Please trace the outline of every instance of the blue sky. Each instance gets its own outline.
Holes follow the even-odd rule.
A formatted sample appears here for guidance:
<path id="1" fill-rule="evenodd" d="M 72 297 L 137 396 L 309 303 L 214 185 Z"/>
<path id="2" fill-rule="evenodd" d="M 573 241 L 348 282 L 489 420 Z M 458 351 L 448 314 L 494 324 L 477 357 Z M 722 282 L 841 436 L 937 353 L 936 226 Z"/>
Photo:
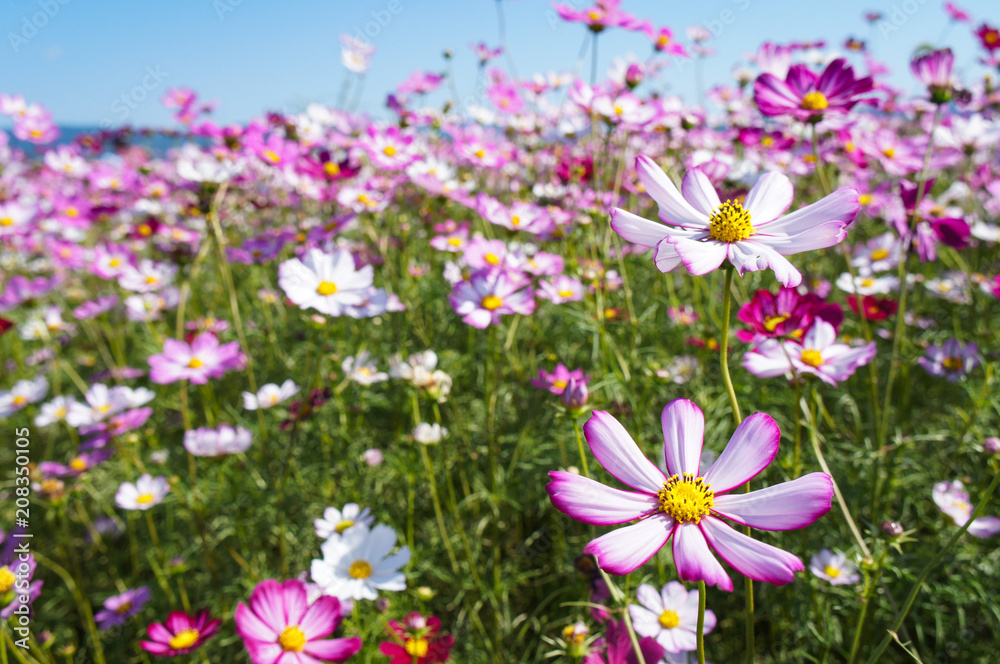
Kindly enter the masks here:
<path id="1" fill-rule="evenodd" d="M 498 41 L 496 0 L 172 0 L 168 2 L 136 2 L 132 0 L 6 0 L 0 26 L 0 91 L 20 94 L 51 109 L 61 125 L 119 124 L 122 119 L 134 125 L 168 126 L 171 117 L 158 100 L 169 86 L 188 86 L 220 104 L 215 116 L 221 122 L 245 121 L 267 110 L 300 110 L 309 100 L 335 105 L 346 73 L 340 62 L 338 35 L 367 29 L 376 51 L 358 108 L 383 116 L 385 93 L 416 68 L 443 71 L 442 51 L 452 49 L 456 84 L 462 97 L 471 93 L 476 77 L 476 62 L 468 43 L 483 40 L 494 46 Z M 914 48 L 921 43 L 953 46 L 960 73 L 977 73 L 974 39 L 966 25 L 950 27 L 941 2 L 934 0 L 807 2 L 792 0 L 704 0 L 695 3 L 659 0 L 624 0 L 623 9 L 681 33 L 693 23 L 717 28 L 711 44 L 717 54 L 703 64 L 706 83 L 727 82 L 733 64 L 764 41 L 825 40 L 839 47 L 848 35 L 865 40 L 893 71 L 892 83 L 913 90 L 906 64 Z M 547 0 L 504 1 L 508 46 L 521 76 L 537 71 L 573 71 L 585 32 L 583 26 L 558 21 Z M 613 29 L 600 35 L 599 68 L 603 73 L 613 56 L 633 52 L 644 59 L 650 44 L 643 35 Z M 694 67 L 669 68 L 661 85 L 691 101 L 695 98 Z M 1000 21 L 1000 10 L 994 0 L 959 1 L 977 20 Z M 891 21 L 878 30 L 865 23 L 861 16 L 870 9 L 884 12 Z M 127 106 L 119 100 L 123 94 L 146 98 Z M 572 6 L 585 7 L 585 0 L 567 0 Z"/>

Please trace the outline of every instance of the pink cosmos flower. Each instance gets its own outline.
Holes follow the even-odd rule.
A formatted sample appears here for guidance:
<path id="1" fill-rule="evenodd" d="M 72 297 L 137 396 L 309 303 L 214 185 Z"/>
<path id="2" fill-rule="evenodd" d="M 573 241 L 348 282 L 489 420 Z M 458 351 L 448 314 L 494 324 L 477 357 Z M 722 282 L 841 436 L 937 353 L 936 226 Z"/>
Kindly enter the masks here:
<path id="1" fill-rule="evenodd" d="M 858 96 L 870 91 L 874 85 L 871 77 L 856 78 L 853 69 L 844 58 L 838 58 L 829 64 L 821 74 L 816 74 L 803 64 L 791 66 L 784 80 L 770 73 L 761 74 L 754 84 L 754 98 L 759 110 L 766 116 L 790 115 L 802 121 L 818 121 L 827 113 L 846 113 L 860 100 Z"/>
<path id="2" fill-rule="evenodd" d="M 562 395 L 571 380 L 575 380 L 585 385 L 589 380 L 589 376 L 584 375 L 582 367 L 571 371 L 563 363 L 558 363 L 553 372 L 549 372 L 543 369 L 539 370 L 538 378 L 531 380 L 532 384 L 537 388 L 546 390 L 555 395 Z"/>
<path id="3" fill-rule="evenodd" d="M 758 290 L 749 302 L 743 305 L 737 314 L 739 320 L 751 326 L 751 330 L 739 330 L 736 334 L 740 340 L 750 344 L 757 334 L 767 337 L 792 337 L 800 340 L 817 318 L 822 318 L 837 328 L 843 320 L 843 311 L 839 305 L 826 302 L 815 294 L 800 294 L 796 289 L 782 288 L 776 294 L 765 290 Z"/>
<path id="4" fill-rule="evenodd" d="M 949 2 L 944 2 L 944 8 L 952 20 L 958 22 L 969 22 L 971 18 L 967 11 L 959 7 L 955 3 Z"/>
<path id="5" fill-rule="evenodd" d="M 143 641 L 139 644 L 146 651 L 155 656 L 164 657 L 171 657 L 188 654 L 195 651 L 216 634 L 221 623 L 220 619 L 211 619 L 207 610 L 192 616 L 180 611 L 171 613 L 163 623 L 153 623 L 146 628 L 151 641 Z"/>
<path id="6" fill-rule="evenodd" d="M 682 262 L 693 275 L 704 275 L 718 268 L 728 259 L 742 277 L 744 272 L 772 269 L 780 282 L 787 287 L 799 286 L 803 275 L 783 256 L 832 246 L 845 239 L 848 225 L 853 221 L 860 208 L 857 191 L 852 188 L 841 188 L 815 203 L 783 216 L 793 200 L 793 186 L 785 175 L 771 171 L 762 175 L 748 192 L 744 203 L 728 200 L 723 204 L 707 175 L 698 167 L 687 172 L 680 191 L 652 159 L 641 154 L 636 160 L 636 169 L 640 180 L 659 207 L 660 224 L 618 208 L 611 209 L 612 227 L 622 238 L 639 245 L 656 248 L 654 261 L 660 272 L 668 272 Z"/>
<path id="7" fill-rule="evenodd" d="M 139 612 L 152 596 L 148 587 L 143 586 L 135 589 L 130 589 L 118 595 L 110 597 L 103 602 L 103 609 L 94 614 L 94 619 L 101 631 L 122 625 L 132 616 Z"/>
<path id="8" fill-rule="evenodd" d="M 187 379 L 193 384 L 206 384 L 210 378 L 218 378 L 231 370 L 242 369 L 245 363 L 245 357 L 240 350 L 238 342 L 220 344 L 215 335 L 206 332 L 196 336 L 190 344 L 182 341 L 167 338 L 164 342 L 164 352 L 147 358 L 151 368 L 150 379 L 153 383 L 165 384 Z"/>
<path id="9" fill-rule="evenodd" d="M 910 64 L 911 71 L 916 78 L 929 89 L 931 96 L 931 101 L 935 103 L 945 103 L 951 99 L 952 77 L 952 69 L 954 62 L 954 55 L 950 48 L 939 50 L 934 50 L 913 59 Z"/>
<path id="10" fill-rule="evenodd" d="M 639 20 L 634 16 L 625 12 L 619 8 L 621 0 L 596 0 L 594 5 L 584 10 L 577 10 L 569 5 L 553 2 L 552 7 L 562 19 L 571 22 L 581 22 L 587 25 L 590 31 L 598 34 L 608 27 L 620 27 L 630 30 L 641 30 L 647 26 L 647 22 Z"/>
<path id="11" fill-rule="evenodd" d="M 940 346 L 930 345 L 927 349 L 924 356 L 918 359 L 918 363 L 930 374 L 934 376 L 945 376 L 949 382 L 956 382 L 979 364 L 977 343 L 962 344 L 959 340 L 953 338 L 946 341 Z"/>
<path id="12" fill-rule="evenodd" d="M 805 569 L 801 560 L 790 553 L 746 536 L 731 527 L 723 519 L 765 530 L 787 530 L 808 526 L 830 509 L 833 492 L 832 479 L 824 473 L 816 473 L 750 493 L 730 493 L 755 477 L 778 455 L 780 432 L 774 420 L 764 413 L 755 413 L 741 423 L 717 461 L 702 475 L 700 458 L 704 435 L 704 415 L 693 402 L 679 398 L 662 409 L 666 474 L 644 456 L 620 423 L 606 412 L 596 410 L 583 429 L 595 458 L 609 473 L 633 489 L 625 492 L 572 473 L 552 471 L 546 488 L 555 507 L 578 520 L 597 526 L 639 521 L 590 541 L 583 551 L 596 556 L 601 567 L 614 574 L 628 574 L 643 565 L 672 538 L 674 560 L 681 581 L 702 581 L 731 592 L 734 585 L 712 550 L 742 575 L 781 586 L 792 581 L 795 572 Z"/>
<path id="13" fill-rule="evenodd" d="M 239 603 L 235 615 L 236 629 L 250 655 L 252 664 L 316 664 L 330 661 L 339 662 L 346 661 L 360 650 L 362 643 L 359 637 L 327 639 L 340 625 L 342 616 L 339 599 L 329 596 L 321 596 L 309 605 L 306 586 L 302 581 L 291 579 L 283 583 L 273 580 L 266 580 L 257 585 L 250 597 L 249 604 Z"/>
<path id="14" fill-rule="evenodd" d="M 668 27 L 662 27 L 658 29 L 654 29 L 651 24 L 647 24 L 642 31 L 652 40 L 654 51 L 685 57 L 691 57 L 683 45 L 675 40 L 672 30 Z"/>
<path id="15" fill-rule="evenodd" d="M 800 343 L 793 340 L 780 341 L 758 335 L 755 339 L 755 348 L 744 356 L 743 366 L 755 376 L 765 378 L 791 374 L 811 374 L 832 386 L 852 376 L 858 367 L 866 365 L 873 359 L 876 352 L 875 341 L 856 348 L 836 342 L 837 329 L 823 319 L 817 318 Z"/>
<path id="16" fill-rule="evenodd" d="M 529 279 L 521 273 L 507 271 L 497 268 L 487 268 L 473 273 L 469 279 L 457 283 L 449 299 L 456 313 L 463 316 L 463 321 L 475 327 L 482 329 L 499 322 L 501 315 L 514 314 L 530 315 L 534 310 L 536 305 Z"/>
<path id="17" fill-rule="evenodd" d="M 583 300 L 585 293 L 584 287 L 578 279 L 565 275 L 559 275 L 552 279 L 540 282 L 536 295 L 540 298 L 548 300 L 555 304 L 560 304 L 566 302 L 573 302 Z"/>
<path id="18" fill-rule="evenodd" d="M 941 482 L 934 485 L 932 497 L 934 501 L 944 514 L 952 519 L 959 528 L 967 523 L 975 507 L 971 504 L 969 495 L 961 481 L 955 480 L 951 482 Z M 983 516 L 974 520 L 969 526 L 968 533 L 979 538 L 987 538 L 1000 533 L 1000 518 L 993 516 Z"/>

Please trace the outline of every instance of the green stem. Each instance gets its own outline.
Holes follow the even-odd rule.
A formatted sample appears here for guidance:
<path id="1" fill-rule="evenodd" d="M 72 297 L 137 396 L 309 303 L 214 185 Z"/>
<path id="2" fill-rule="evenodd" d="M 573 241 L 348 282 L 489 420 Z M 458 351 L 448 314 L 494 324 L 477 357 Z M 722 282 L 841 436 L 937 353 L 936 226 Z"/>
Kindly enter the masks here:
<path id="1" fill-rule="evenodd" d="M 583 476 L 590 478 L 589 469 L 582 436 L 576 416 L 571 414 L 570 416 L 572 420 L 575 435 L 581 463 L 581 469 Z"/>
<path id="2" fill-rule="evenodd" d="M 704 628 L 706 605 L 706 583 L 702 580 L 698 580 L 698 586 L 699 600 L 697 630 L 697 652 L 698 664 L 705 664 L 704 633 Z"/>
<path id="3" fill-rule="evenodd" d="M 57 574 L 65 583 L 76 601 L 78 609 L 84 619 L 94 648 L 93 654 L 96 664 L 107 664 L 100 639 L 90 606 L 72 577 L 65 569 L 36 550 L 33 555 L 38 562 Z"/>

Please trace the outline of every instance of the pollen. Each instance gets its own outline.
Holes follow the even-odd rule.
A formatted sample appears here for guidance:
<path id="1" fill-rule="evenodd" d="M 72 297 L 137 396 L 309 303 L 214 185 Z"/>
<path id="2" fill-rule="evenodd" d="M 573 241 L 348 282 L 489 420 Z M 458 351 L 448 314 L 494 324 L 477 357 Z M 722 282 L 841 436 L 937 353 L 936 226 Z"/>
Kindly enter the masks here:
<path id="1" fill-rule="evenodd" d="M 13 219 L 9 217 L 2 217 L 4 218 L 0 218 L 0 226 L 4 226 L 5 227 L 10 226 L 14 224 Z"/>
<path id="2" fill-rule="evenodd" d="M 373 571 L 370 563 L 364 560 L 356 560 L 349 567 L 348 573 L 351 578 L 360 579 L 365 579 L 372 575 Z"/>
<path id="3" fill-rule="evenodd" d="M 668 609 L 662 612 L 659 617 L 658 620 L 661 626 L 665 629 L 672 629 L 676 627 L 680 624 L 680 619 L 678 613 Z"/>
<path id="4" fill-rule="evenodd" d="M 203 366 L 203 362 L 195 357 L 190 360 L 187 364 L 188 368 L 196 369 Z"/>
<path id="5" fill-rule="evenodd" d="M 801 103 L 801 108 L 808 110 L 819 111 L 825 110 L 829 104 L 827 99 L 823 93 L 817 91 L 813 91 L 804 96 Z"/>
<path id="6" fill-rule="evenodd" d="M 890 159 L 894 158 L 894 148 L 889 147 L 883 150 L 882 152 L 884 156 Z"/>
<path id="7" fill-rule="evenodd" d="M 658 498 L 662 511 L 672 517 L 680 523 L 699 523 L 702 517 L 708 514 L 714 506 L 714 493 L 702 477 L 695 478 L 693 474 L 675 475 L 664 482 L 664 488 L 658 491 Z"/>
<path id="8" fill-rule="evenodd" d="M 13 398 L 13 404 L 16 406 L 22 406 L 27 403 L 27 398 L 21 395 L 18 395 Z"/>
<path id="9" fill-rule="evenodd" d="M 423 638 L 411 638 L 406 641 L 404 648 L 407 654 L 413 657 L 423 658 L 426 657 L 429 651 L 429 644 L 427 640 Z"/>
<path id="10" fill-rule="evenodd" d="M 800 358 L 803 363 L 810 366 L 815 367 L 821 366 L 824 362 L 821 351 L 814 349 L 806 349 L 803 350 Z"/>
<path id="11" fill-rule="evenodd" d="M 139 495 L 136 499 L 136 503 L 141 504 L 147 504 L 152 502 L 154 498 L 153 494 L 148 493 Z"/>
<path id="12" fill-rule="evenodd" d="M 767 316 L 764 320 L 764 328 L 770 333 L 774 333 L 776 327 L 790 318 L 790 314 L 782 314 L 775 316 Z"/>
<path id="13" fill-rule="evenodd" d="M 487 295 L 481 300 L 481 307 L 489 311 L 493 311 L 501 307 L 503 303 L 502 298 L 495 295 Z"/>
<path id="14" fill-rule="evenodd" d="M 448 239 L 448 243 L 450 246 L 459 247 L 463 244 L 461 238 L 455 237 Z"/>
<path id="15" fill-rule="evenodd" d="M 955 356 L 950 356 L 942 360 L 942 367 L 950 371 L 960 371 L 964 365 L 962 358 Z"/>
<path id="16" fill-rule="evenodd" d="M 887 258 L 889 254 L 887 250 L 880 248 L 871 253 L 871 260 L 878 261 Z"/>
<path id="17" fill-rule="evenodd" d="M 298 626 L 287 626 L 278 637 L 278 642 L 284 651 L 289 652 L 297 652 L 302 651 L 307 641 L 305 635 Z"/>
<path id="18" fill-rule="evenodd" d="M 339 175 L 341 170 L 338 164 L 334 162 L 327 162 L 323 168 L 324 172 L 329 176 L 334 176 Z"/>
<path id="19" fill-rule="evenodd" d="M 338 289 L 335 283 L 330 282 L 326 281 L 321 281 L 317 288 L 317 294 L 324 296 L 329 296 L 337 293 Z"/>
<path id="20" fill-rule="evenodd" d="M 8 566 L 0 567 L 0 594 L 4 594 L 12 588 L 16 580 L 16 576 L 11 571 Z"/>
<path id="21" fill-rule="evenodd" d="M 335 526 L 335 531 L 339 534 L 344 534 L 342 533 L 355 524 L 356 523 L 352 520 L 343 520 Z"/>
<path id="22" fill-rule="evenodd" d="M 573 291 L 569 290 L 561 290 L 557 292 L 559 296 L 565 298 L 571 297 L 573 295 Z"/>
<path id="23" fill-rule="evenodd" d="M 187 629 L 175 635 L 168 641 L 170 648 L 179 650 L 192 647 L 198 641 L 199 635 L 199 631 L 192 629 Z"/>
<path id="24" fill-rule="evenodd" d="M 498 256 L 492 253 L 484 255 L 484 260 L 488 263 L 494 265 L 499 264 L 500 260 Z"/>
<path id="25" fill-rule="evenodd" d="M 837 578 L 841 575 L 841 571 L 837 568 L 830 565 L 826 565 L 824 569 L 826 575 L 832 578 Z"/>
<path id="26" fill-rule="evenodd" d="M 754 230 L 751 224 L 751 214 L 743 208 L 742 204 L 736 201 L 727 200 L 712 212 L 710 219 L 710 238 L 725 242 L 732 242 L 745 240 L 753 234 Z"/>
<path id="27" fill-rule="evenodd" d="M 513 226 L 517 226 L 520 225 L 521 221 L 520 217 L 516 215 L 512 215 L 511 222 Z"/>
<path id="28" fill-rule="evenodd" d="M 265 150 L 264 155 L 267 159 L 273 163 L 278 163 L 281 161 L 281 157 L 276 153 L 270 150 Z"/>
<path id="29" fill-rule="evenodd" d="M 383 151 L 385 155 L 391 157 L 395 155 L 397 151 L 395 147 L 389 145 L 385 147 Z"/>
<path id="30" fill-rule="evenodd" d="M 559 389 L 564 389 L 567 385 L 567 381 L 563 380 L 557 380 L 552 383 L 553 387 L 555 387 Z"/>
<path id="31" fill-rule="evenodd" d="M 87 469 L 88 465 L 86 461 L 81 457 L 75 457 L 69 462 L 69 467 L 75 471 L 81 472 Z"/>

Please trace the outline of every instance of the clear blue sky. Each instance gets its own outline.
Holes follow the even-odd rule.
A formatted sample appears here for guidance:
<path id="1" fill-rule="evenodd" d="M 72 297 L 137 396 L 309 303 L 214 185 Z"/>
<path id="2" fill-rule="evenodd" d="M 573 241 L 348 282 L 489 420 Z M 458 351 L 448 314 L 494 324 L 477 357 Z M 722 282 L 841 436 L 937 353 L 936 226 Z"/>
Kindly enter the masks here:
<path id="1" fill-rule="evenodd" d="M 0 22 L 0 91 L 20 94 L 51 109 L 60 125 L 95 125 L 106 119 L 118 124 L 114 101 L 145 82 L 155 88 L 128 116 L 129 124 L 163 126 L 171 119 L 158 100 L 169 86 L 191 86 L 204 98 L 220 101 L 215 117 L 222 122 L 245 121 L 269 109 L 295 111 L 311 100 L 334 105 L 346 73 L 340 62 L 338 35 L 362 29 L 379 14 L 386 23 L 371 40 L 377 49 L 359 108 L 382 115 L 385 92 L 418 67 L 441 72 L 443 50 L 453 49 L 456 80 L 461 96 L 469 94 L 474 86 L 476 61 L 467 44 L 481 39 L 494 46 L 498 40 L 495 0 L 172 0 L 165 2 L 125 0 L 5 0 Z M 723 29 L 711 43 L 717 54 L 703 64 L 706 83 L 727 82 L 732 64 L 763 41 L 822 40 L 839 47 L 848 35 L 863 39 L 893 68 L 892 83 L 912 90 L 906 63 L 915 45 L 936 42 L 948 25 L 940 0 L 920 0 L 815 2 L 796 0 L 623 0 L 624 10 L 673 28 L 681 37 L 687 25 L 715 23 Z M 504 1 L 508 42 L 518 73 L 574 69 L 585 28 L 557 21 L 547 0 Z M 600 35 L 599 62 L 602 73 L 614 55 L 634 52 L 644 59 L 650 48 L 645 36 L 614 29 Z M 957 67 L 966 74 L 976 73 L 974 38 L 965 24 L 950 28 L 943 43 L 955 48 Z M 664 73 L 671 90 L 691 101 L 694 97 L 693 67 Z M 993 0 L 960 0 L 976 21 L 1000 22 L 1000 6 Z M 863 12 L 875 10 L 894 15 L 899 28 L 884 34 L 863 22 Z M 571 5 L 585 7 L 585 0 L 568 0 Z M 43 24 L 34 33 L 26 24 Z M 39 17 L 47 5 L 52 16 Z"/>

